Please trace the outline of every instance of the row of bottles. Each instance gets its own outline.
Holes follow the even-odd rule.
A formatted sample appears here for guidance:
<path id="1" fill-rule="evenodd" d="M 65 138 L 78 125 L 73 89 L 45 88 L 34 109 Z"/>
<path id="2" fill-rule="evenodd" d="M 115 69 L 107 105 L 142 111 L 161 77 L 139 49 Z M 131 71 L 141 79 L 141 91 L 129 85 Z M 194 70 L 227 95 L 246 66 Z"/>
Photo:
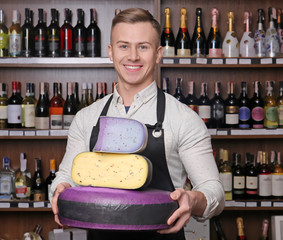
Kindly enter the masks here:
<path id="1" fill-rule="evenodd" d="M 233 200 L 254 199 L 283 198 L 283 168 L 280 156 L 280 152 L 271 151 L 270 158 L 268 156 L 268 152 L 260 151 L 257 152 L 257 158 L 251 153 L 247 152 L 245 158 L 245 163 L 244 165 L 240 154 L 235 151 L 232 155 L 232 161 L 229 161 L 229 151 L 226 149 L 219 149 L 219 164 L 218 166 L 220 174 L 220 178 L 223 184 L 225 193 L 225 200 Z"/>
<path id="2" fill-rule="evenodd" d="M 241 82 L 241 92 L 239 97 L 236 97 L 235 92 L 235 83 L 232 81 L 228 82 L 228 87 L 227 98 L 223 100 L 220 93 L 221 86 L 221 82 L 215 82 L 215 92 L 214 96 L 211 100 L 208 95 L 208 85 L 205 81 L 201 83 L 201 91 L 199 99 L 195 95 L 195 85 L 194 81 L 188 81 L 188 87 L 189 91 L 187 97 L 184 96 L 182 90 L 182 78 L 176 78 L 176 88 L 174 96 L 177 99 L 181 102 L 184 103 L 196 111 L 203 120 L 208 128 L 264 128 L 272 128 L 283 127 L 283 81 L 279 81 L 279 94 L 276 99 L 274 95 L 274 81 L 266 81 L 266 95 L 261 98 L 261 85 L 259 81 L 254 81 L 254 93 L 252 98 L 249 98 L 247 94 L 247 83 L 244 81 Z M 163 78 L 163 90 L 168 93 L 168 86 L 169 78 Z"/>
<path id="3" fill-rule="evenodd" d="M 51 9 L 51 21 L 48 27 L 46 23 L 46 15 L 43 8 L 38 8 L 38 22 L 36 26 L 33 25 L 33 11 L 26 7 L 25 12 L 25 20 L 23 25 L 21 26 L 20 12 L 17 10 L 13 10 L 12 17 L 12 25 L 8 28 L 6 27 L 4 19 L 4 11 L 0 9 L 0 57 L 21 57 L 19 56 L 28 57 L 100 57 L 101 55 L 101 32 L 97 24 L 97 14 L 95 9 L 90 9 L 90 23 L 87 28 L 85 26 L 83 9 L 77 9 L 77 23 L 73 28 L 72 23 L 72 11 L 65 7 L 65 19 L 63 25 L 59 27 L 59 12 L 54 8 Z"/>
<path id="4" fill-rule="evenodd" d="M 32 177 L 31 173 L 27 167 L 27 161 L 25 153 L 20 153 L 20 168 L 16 171 L 10 167 L 10 160 L 7 156 L 3 158 L 3 167 L 0 173 L 0 200 L 11 200 L 16 199 L 25 200 L 42 201 L 49 200 L 49 196 L 50 188 L 52 182 L 55 177 L 55 159 L 50 159 L 50 173 L 48 177 L 44 180 L 42 173 L 42 164 L 41 159 L 37 158 L 35 160 L 35 171 Z"/>
<path id="5" fill-rule="evenodd" d="M 0 83 L 0 129 L 9 128 L 25 128 L 48 129 L 68 129 L 77 111 L 89 105 L 105 96 L 107 87 L 106 82 L 97 82 L 97 90 L 96 97 L 94 100 L 92 83 L 82 83 L 82 91 L 81 100 L 79 100 L 79 86 L 77 82 L 67 82 L 67 89 L 66 100 L 62 96 L 62 84 L 58 82 L 53 82 L 53 97 L 49 100 L 49 84 L 45 82 L 40 82 L 39 87 L 39 96 L 38 100 L 34 97 L 35 87 L 34 83 L 26 83 L 26 91 L 25 96 L 23 99 L 20 92 L 21 86 L 21 82 L 12 81 L 12 94 L 8 99 L 7 90 L 7 84 L 3 83 Z"/>
<path id="6" fill-rule="evenodd" d="M 165 8 L 165 23 L 161 38 L 161 44 L 163 48 L 163 56 L 166 57 L 206 57 L 205 56 L 213 58 L 229 57 L 277 57 L 283 54 L 283 32 L 282 9 L 277 9 L 270 7 L 268 10 L 268 27 L 265 32 L 264 24 L 265 14 L 264 9 L 258 9 L 257 28 L 254 32 L 251 29 L 252 13 L 247 11 L 243 13 L 244 27 L 244 32 L 239 42 L 234 27 L 234 20 L 235 16 L 234 12 L 228 12 L 228 29 L 224 38 L 222 38 L 218 26 L 219 11 L 216 7 L 211 10 L 211 15 L 212 21 L 210 30 L 207 39 L 205 35 L 202 22 L 202 8 L 196 8 L 196 15 L 195 26 L 191 39 L 187 26 L 187 11 L 185 7 L 181 9 L 180 25 L 176 39 L 175 39 L 171 24 L 171 12 L 170 8 Z"/>

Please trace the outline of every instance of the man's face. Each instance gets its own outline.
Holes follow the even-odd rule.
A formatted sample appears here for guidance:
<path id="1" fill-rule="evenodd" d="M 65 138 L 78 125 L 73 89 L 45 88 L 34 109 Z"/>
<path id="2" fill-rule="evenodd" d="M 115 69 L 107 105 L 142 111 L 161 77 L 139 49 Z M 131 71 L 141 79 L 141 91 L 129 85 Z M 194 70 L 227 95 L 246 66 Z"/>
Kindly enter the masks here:
<path id="1" fill-rule="evenodd" d="M 113 28 L 112 33 L 111 43 L 108 47 L 108 52 L 110 59 L 113 63 L 118 75 L 118 80 L 119 84 L 126 84 L 128 87 L 133 86 L 140 90 L 149 85 L 154 79 L 154 68 L 156 63 L 159 63 L 162 56 L 162 48 L 157 44 L 159 41 L 157 32 L 149 22 L 141 22 L 133 24 L 125 23 L 119 23 Z"/>

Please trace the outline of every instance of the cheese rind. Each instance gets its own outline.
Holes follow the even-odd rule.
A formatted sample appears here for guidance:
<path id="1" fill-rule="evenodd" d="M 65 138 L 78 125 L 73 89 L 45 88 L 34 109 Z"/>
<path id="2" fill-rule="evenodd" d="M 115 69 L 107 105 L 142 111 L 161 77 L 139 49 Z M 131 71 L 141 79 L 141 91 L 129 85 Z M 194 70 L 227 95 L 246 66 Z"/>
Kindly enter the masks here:
<path id="1" fill-rule="evenodd" d="M 72 178 L 75 183 L 82 186 L 90 186 L 103 187 L 127 189 L 137 189 L 148 186 L 151 180 L 152 176 L 152 165 L 150 161 L 146 158 L 142 156 L 134 154 L 120 154 L 104 153 L 84 152 L 77 155 L 73 161 L 72 172 Z"/>
<path id="2" fill-rule="evenodd" d="M 143 151 L 146 147 L 148 135 L 146 126 L 142 123 L 136 120 L 123 118 L 101 116 L 99 122 L 99 132 L 97 141 L 95 146 L 93 150 L 95 152 L 123 153 L 137 153 Z"/>

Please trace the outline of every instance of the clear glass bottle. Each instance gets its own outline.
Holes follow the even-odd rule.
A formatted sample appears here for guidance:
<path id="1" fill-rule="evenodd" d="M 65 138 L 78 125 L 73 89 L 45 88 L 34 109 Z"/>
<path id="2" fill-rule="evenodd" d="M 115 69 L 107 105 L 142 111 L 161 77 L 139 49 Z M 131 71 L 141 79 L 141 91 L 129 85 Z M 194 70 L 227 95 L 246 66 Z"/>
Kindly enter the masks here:
<path id="1" fill-rule="evenodd" d="M 4 10 L 2 9 L 0 9 L 0 57 L 6 57 L 8 56 L 9 42 L 8 33 L 8 29 L 6 25 L 5 24 L 5 19 Z"/>
<path id="2" fill-rule="evenodd" d="M 3 167 L 1 171 L 0 172 L 0 200 L 12 200 L 14 197 L 14 189 L 15 177 L 15 173 L 10 167 L 10 160 L 8 157 L 4 157 L 3 160 Z"/>
<path id="3" fill-rule="evenodd" d="M 34 128 L 35 126 L 35 103 L 34 99 L 31 94 L 33 90 L 32 89 L 32 83 L 26 83 L 26 93 L 22 103 L 22 127 L 29 128 Z"/>
<path id="4" fill-rule="evenodd" d="M 255 42 L 252 33 L 250 29 L 251 25 L 251 21 L 252 13 L 247 11 L 244 14 L 244 18 L 245 30 L 241 39 L 240 44 L 240 56 L 243 57 L 254 57 L 256 56 L 255 49 Z"/>
<path id="5" fill-rule="evenodd" d="M 28 199 L 30 198 L 31 190 L 31 179 L 29 175 L 28 177 L 27 170 L 27 159 L 23 156 L 26 154 L 21 154 L 20 163 L 20 171 L 16 178 L 15 183 L 15 194 L 17 199 Z"/>
<path id="6" fill-rule="evenodd" d="M 261 164 L 259 168 L 258 174 L 259 182 L 259 191 L 258 193 L 260 198 L 270 198 L 271 196 L 272 190 L 272 186 L 271 173 L 268 164 L 268 156 L 267 152 L 262 152 L 262 160 Z"/>
<path id="7" fill-rule="evenodd" d="M 17 10 L 13 10 L 12 15 L 12 24 L 9 29 L 8 31 L 9 37 L 9 56 L 14 57 L 22 56 L 21 55 L 22 47 L 22 33 L 20 23 L 21 23 L 20 16 L 20 12 Z"/>
<path id="8" fill-rule="evenodd" d="M 272 187 L 272 194 L 271 192 L 272 197 L 276 199 L 279 198 L 283 198 L 283 187 L 282 189 L 283 183 L 283 168 L 281 160 L 281 154 L 282 153 L 278 152 L 274 163 L 274 167 L 271 175 Z"/>
<path id="9" fill-rule="evenodd" d="M 225 200 L 227 201 L 232 200 L 232 172 L 231 167 L 229 163 L 229 154 L 228 150 L 224 149 L 223 152 L 223 163 L 219 169 L 219 173 L 220 181 L 222 182 L 225 194 Z"/>
<path id="10" fill-rule="evenodd" d="M 263 9 L 258 9 L 257 11 L 258 13 L 257 28 L 254 35 L 255 46 L 256 56 L 259 57 L 264 57 L 265 55 L 265 31 L 264 27 L 265 13 Z"/>
<path id="11" fill-rule="evenodd" d="M 276 99 L 274 96 L 274 82 L 272 81 L 266 81 L 266 96 L 264 100 L 264 127 L 269 128 L 277 128 L 278 126 L 278 115 L 277 108 Z"/>

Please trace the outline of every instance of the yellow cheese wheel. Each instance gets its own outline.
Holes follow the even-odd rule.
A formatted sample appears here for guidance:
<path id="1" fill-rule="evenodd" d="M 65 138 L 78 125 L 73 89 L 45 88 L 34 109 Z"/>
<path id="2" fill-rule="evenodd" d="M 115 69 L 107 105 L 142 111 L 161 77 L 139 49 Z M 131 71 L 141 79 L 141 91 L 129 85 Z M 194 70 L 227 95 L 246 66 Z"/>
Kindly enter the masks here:
<path id="1" fill-rule="evenodd" d="M 142 156 L 134 154 L 120 154 L 110 153 L 88 152 L 84 152 L 77 155 L 73 161 L 72 172 L 72 178 L 76 184 L 83 186 L 87 186 L 104 187 L 126 189 L 138 189 L 146 186 L 150 183 L 152 176 L 152 165 L 150 161 L 146 158 Z"/>

